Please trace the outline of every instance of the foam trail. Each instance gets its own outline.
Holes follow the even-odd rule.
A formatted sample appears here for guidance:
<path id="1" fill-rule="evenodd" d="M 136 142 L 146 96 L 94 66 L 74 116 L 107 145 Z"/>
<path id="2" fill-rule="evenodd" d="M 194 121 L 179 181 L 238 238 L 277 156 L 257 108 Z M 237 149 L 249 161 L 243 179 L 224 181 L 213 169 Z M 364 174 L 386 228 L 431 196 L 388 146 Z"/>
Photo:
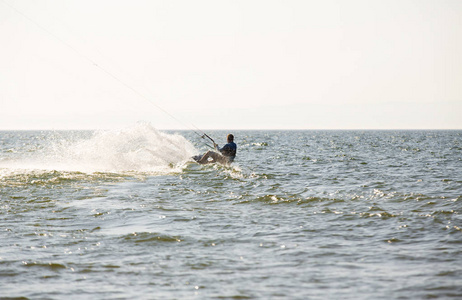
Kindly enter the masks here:
<path id="1" fill-rule="evenodd" d="M 124 172 L 128 171 L 147 172 L 171 172 L 182 166 L 197 151 L 192 144 L 180 135 L 160 132 L 147 123 L 140 123 L 127 129 L 95 132 L 90 138 L 75 141 L 64 139 L 53 141 L 42 151 L 31 157 L 10 161 L 9 168 L 73 171 L 89 173 L 94 172 Z"/>

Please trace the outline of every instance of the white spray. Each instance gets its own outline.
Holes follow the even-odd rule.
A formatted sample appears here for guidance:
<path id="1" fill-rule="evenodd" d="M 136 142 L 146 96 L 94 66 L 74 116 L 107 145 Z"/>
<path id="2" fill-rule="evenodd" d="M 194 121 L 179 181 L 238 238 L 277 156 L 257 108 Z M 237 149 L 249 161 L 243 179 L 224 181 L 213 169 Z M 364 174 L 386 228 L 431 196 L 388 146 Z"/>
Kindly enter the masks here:
<path id="1" fill-rule="evenodd" d="M 88 173 L 95 172 L 124 172 L 128 171 L 145 172 L 171 172 L 176 168 L 181 167 L 197 151 L 192 144 L 181 135 L 160 132 L 147 123 L 139 123 L 134 126 L 126 129 L 95 132 L 89 139 L 82 139 L 78 141 L 71 141 L 64 139 L 51 141 L 48 147 L 32 156 L 25 158 L 19 158 L 9 162 L 7 166 L 4 163 L 2 167 L 25 169 L 35 169 L 82 172 Z"/>

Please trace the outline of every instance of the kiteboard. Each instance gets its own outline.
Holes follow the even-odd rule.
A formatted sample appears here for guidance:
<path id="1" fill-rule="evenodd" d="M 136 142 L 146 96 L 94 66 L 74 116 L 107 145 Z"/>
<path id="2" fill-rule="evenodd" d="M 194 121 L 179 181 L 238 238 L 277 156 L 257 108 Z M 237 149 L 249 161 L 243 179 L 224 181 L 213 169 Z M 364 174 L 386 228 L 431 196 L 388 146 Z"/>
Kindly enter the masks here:
<path id="1" fill-rule="evenodd" d="M 218 153 L 210 151 L 202 155 L 196 155 L 191 158 L 197 163 L 200 164 L 207 164 L 218 163 L 224 165 L 228 165 L 231 163 L 228 158 Z M 203 156 L 207 156 L 205 160 L 201 158 L 205 157 Z"/>

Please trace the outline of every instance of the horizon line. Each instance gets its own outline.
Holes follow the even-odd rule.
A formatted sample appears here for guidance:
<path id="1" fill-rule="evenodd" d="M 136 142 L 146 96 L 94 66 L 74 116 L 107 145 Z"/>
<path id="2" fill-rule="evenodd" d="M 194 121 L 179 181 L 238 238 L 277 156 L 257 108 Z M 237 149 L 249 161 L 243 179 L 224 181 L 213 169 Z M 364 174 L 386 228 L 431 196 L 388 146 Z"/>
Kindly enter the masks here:
<path id="1" fill-rule="evenodd" d="M 330 131 L 444 131 L 449 130 L 453 131 L 462 130 L 462 128 L 238 128 L 233 129 L 215 128 L 207 128 L 199 130 L 206 131 L 253 131 L 251 130 L 260 131 Z M 92 128 L 94 129 L 84 128 L 32 128 L 28 129 L 20 128 L 14 128 L 6 129 L 0 128 L 0 132 L 13 131 L 103 131 L 121 129 L 125 128 L 129 128 L 131 126 L 127 126 L 123 127 L 103 128 Z M 157 128 L 153 126 L 153 128 L 159 131 L 196 131 L 192 129 L 168 128 Z"/>

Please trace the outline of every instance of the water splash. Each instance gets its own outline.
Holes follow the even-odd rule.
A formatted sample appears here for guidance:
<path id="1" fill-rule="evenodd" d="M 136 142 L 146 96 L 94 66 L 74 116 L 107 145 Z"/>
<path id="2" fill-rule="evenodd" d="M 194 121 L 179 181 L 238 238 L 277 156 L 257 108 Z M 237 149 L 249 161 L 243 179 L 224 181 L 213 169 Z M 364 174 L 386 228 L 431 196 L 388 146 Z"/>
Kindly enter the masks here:
<path id="1" fill-rule="evenodd" d="M 163 173 L 179 171 L 190 157 L 197 152 L 193 145 L 181 135 L 164 133 L 157 130 L 147 123 L 139 123 L 134 126 L 121 130 L 98 131 L 93 133 L 90 137 L 77 139 L 70 136 L 48 140 L 41 150 L 34 153 L 13 158 L 0 164 L 0 168 L 17 169 L 36 169 L 91 173 L 96 172 L 150 172 Z"/>

